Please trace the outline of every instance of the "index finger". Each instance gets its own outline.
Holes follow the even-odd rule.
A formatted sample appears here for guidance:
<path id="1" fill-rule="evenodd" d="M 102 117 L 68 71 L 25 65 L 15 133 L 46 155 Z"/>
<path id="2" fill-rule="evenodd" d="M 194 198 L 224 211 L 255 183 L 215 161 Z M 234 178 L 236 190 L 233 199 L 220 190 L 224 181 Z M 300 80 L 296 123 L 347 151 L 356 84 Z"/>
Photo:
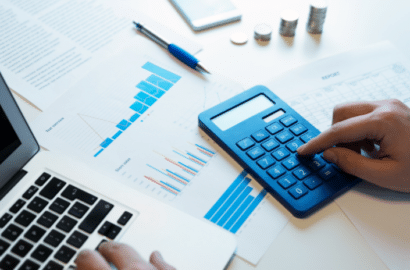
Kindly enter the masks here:
<path id="1" fill-rule="evenodd" d="M 373 123 L 372 118 L 368 115 L 360 115 L 362 116 L 357 116 L 338 123 L 330 127 L 330 128 L 311 140 L 306 144 L 301 146 L 297 151 L 299 155 L 311 155 L 317 153 L 341 143 L 348 143 L 360 141 L 365 139 L 378 140 L 382 138 L 381 130 Z"/>
<path id="2" fill-rule="evenodd" d="M 117 269 L 150 269 L 150 265 L 131 247 L 127 245 L 113 242 L 106 242 L 101 244 L 98 250 L 103 257 L 109 262 L 113 263 Z"/>

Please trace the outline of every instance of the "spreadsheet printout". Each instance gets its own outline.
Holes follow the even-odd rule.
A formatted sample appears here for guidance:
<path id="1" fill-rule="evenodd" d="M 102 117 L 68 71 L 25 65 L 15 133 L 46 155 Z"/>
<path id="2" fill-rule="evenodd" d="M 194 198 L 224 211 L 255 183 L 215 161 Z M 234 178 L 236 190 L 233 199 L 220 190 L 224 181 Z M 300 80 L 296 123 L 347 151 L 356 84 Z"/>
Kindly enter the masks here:
<path id="1" fill-rule="evenodd" d="M 370 101 L 397 98 L 410 107 L 410 66 L 405 58 L 388 41 L 362 49 L 334 56 L 294 70 L 275 80 L 267 83 L 269 88 L 284 99 L 292 107 L 321 131 L 328 129 L 332 122 L 332 113 L 335 105 L 353 101 Z M 353 223 L 376 253 L 390 269 L 409 269 L 410 265 L 409 255 L 410 251 L 410 223 L 408 218 L 410 211 L 410 195 L 386 190 L 363 182 L 336 200 L 336 202 Z"/>
<path id="2" fill-rule="evenodd" d="M 42 146 L 52 151 L 58 151 L 82 161 L 94 169 L 131 188 L 179 209 L 206 222 L 211 222 L 237 236 L 238 244 L 237 254 L 254 265 L 258 262 L 288 221 L 290 214 L 198 127 L 198 114 L 203 111 L 235 95 L 243 90 L 240 86 L 215 74 L 207 76 L 192 72 L 171 58 L 167 58 L 160 62 L 149 57 L 141 56 L 130 50 L 122 53 L 91 73 L 71 91 L 67 93 L 34 121 L 32 127 L 37 138 Z"/>

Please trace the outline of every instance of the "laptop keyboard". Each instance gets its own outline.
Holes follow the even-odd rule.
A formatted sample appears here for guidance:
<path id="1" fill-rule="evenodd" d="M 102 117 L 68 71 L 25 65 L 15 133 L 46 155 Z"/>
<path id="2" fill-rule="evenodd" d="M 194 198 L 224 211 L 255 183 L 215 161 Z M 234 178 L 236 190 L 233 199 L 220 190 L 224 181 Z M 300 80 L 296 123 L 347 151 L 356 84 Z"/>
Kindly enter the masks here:
<path id="1" fill-rule="evenodd" d="M 23 194 L 0 219 L 0 270 L 33 270 L 42 269 L 46 270 L 75 269 L 74 264 L 69 262 L 74 261 L 76 255 L 90 237 L 95 237 L 95 231 L 99 238 L 98 243 L 109 240 L 113 240 L 131 224 L 130 220 L 138 215 L 123 206 L 110 203 L 107 199 L 98 197 L 47 173 L 43 173 Z M 107 218 L 115 207 L 116 220 L 111 220 L 113 215 Z"/>

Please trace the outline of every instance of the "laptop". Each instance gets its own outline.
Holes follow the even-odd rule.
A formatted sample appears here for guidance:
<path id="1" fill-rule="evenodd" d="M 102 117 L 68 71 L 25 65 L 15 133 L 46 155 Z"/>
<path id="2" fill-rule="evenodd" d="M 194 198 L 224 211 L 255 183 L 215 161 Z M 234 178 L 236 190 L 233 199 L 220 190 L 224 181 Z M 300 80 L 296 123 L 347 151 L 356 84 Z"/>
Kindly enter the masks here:
<path id="1" fill-rule="evenodd" d="M 166 261 L 178 269 L 224 269 L 229 263 L 236 248 L 236 239 L 234 235 L 212 224 L 195 218 L 145 195 L 124 186 L 87 168 L 86 164 L 78 163 L 74 160 L 46 151 L 41 150 L 3 78 L 0 73 L 0 128 L 1 132 L 0 149 L 0 269 L 7 270 L 17 269 L 28 270 L 44 269 L 48 270 L 75 269 L 75 259 L 81 249 L 96 249 L 102 241 L 116 241 L 126 243 L 134 247 L 147 260 L 152 251 L 159 250 Z"/>

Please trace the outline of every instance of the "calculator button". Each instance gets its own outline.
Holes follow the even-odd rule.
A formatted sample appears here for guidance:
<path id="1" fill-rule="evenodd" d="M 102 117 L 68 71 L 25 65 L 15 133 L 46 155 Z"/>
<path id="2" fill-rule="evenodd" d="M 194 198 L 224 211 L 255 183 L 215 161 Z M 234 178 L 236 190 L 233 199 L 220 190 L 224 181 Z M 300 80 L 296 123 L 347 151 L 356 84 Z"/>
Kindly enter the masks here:
<path id="1" fill-rule="evenodd" d="M 263 158 L 258 160 L 257 163 L 262 169 L 265 169 L 269 167 L 275 163 L 275 161 L 272 157 L 268 156 L 264 157 Z"/>
<path id="2" fill-rule="evenodd" d="M 278 142 L 285 143 L 293 139 L 294 138 L 293 135 L 290 135 L 292 134 L 286 131 L 285 131 L 281 133 L 277 135 L 276 134 L 276 138 L 280 141 Z"/>
<path id="3" fill-rule="evenodd" d="M 314 171 L 316 171 L 322 168 L 326 165 L 326 162 L 321 158 L 317 156 L 313 158 L 308 164 L 309 168 L 313 170 Z"/>
<path id="4" fill-rule="evenodd" d="M 247 152 L 247 154 L 250 158 L 254 160 L 260 157 L 264 154 L 264 152 L 260 147 L 256 147 Z"/>
<path id="5" fill-rule="evenodd" d="M 291 152 L 295 153 L 299 147 L 303 145 L 303 143 L 298 139 L 296 140 L 295 140 L 287 144 L 286 146 Z"/>
<path id="6" fill-rule="evenodd" d="M 284 118 L 279 121 L 285 126 L 288 127 L 292 125 L 298 121 L 292 116 L 288 116 Z"/>
<path id="7" fill-rule="evenodd" d="M 270 151 L 278 147 L 279 147 L 279 143 L 274 140 L 275 139 L 271 139 L 262 144 L 262 146 L 266 151 Z"/>
<path id="8" fill-rule="evenodd" d="M 325 168 L 318 172 L 318 174 L 323 180 L 327 181 L 331 179 L 332 177 L 336 176 L 337 173 L 335 169 L 331 166 L 330 166 L 325 167 Z"/>
<path id="9" fill-rule="evenodd" d="M 242 150 L 246 150 L 255 145 L 255 144 L 250 138 L 246 138 L 242 140 L 238 142 L 237 141 L 237 146 Z"/>
<path id="10" fill-rule="evenodd" d="M 308 133 L 300 137 L 303 142 L 306 143 L 308 142 L 315 137 L 317 137 L 310 133 Z"/>
<path id="11" fill-rule="evenodd" d="M 265 130 L 261 130 L 251 135 L 253 139 L 257 142 L 260 142 L 264 140 L 269 137 L 268 131 L 267 133 Z"/>
<path id="12" fill-rule="evenodd" d="M 289 151 L 284 148 L 282 148 L 272 153 L 272 156 L 279 161 L 282 160 L 290 155 Z"/>
<path id="13" fill-rule="evenodd" d="M 293 170 L 293 175 L 297 177 L 300 181 L 301 180 L 305 178 L 311 174 L 311 171 L 307 168 L 305 166 L 301 166 L 298 168 L 294 171 Z"/>
<path id="14" fill-rule="evenodd" d="M 271 125 L 265 128 L 270 132 L 268 133 L 271 133 L 273 135 L 284 129 L 282 125 L 276 122 Z"/>
<path id="15" fill-rule="evenodd" d="M 286 176 L 282 178 L 278 181 L 279 185 L 283 188 L 286 189 L 294 185 L 297 181 L 293 176 L 289 175 Z"/>
<path id="16" fill-rule="evenodd" d="M 300 124 L 299 124 L 292 126 L 290 129 L 293 134 L 298 136 L 302 134 L 307 131 L 307 128 L 304 126 Z"/>
<path id="17" fill-rule="evenodd" d="M 313 190 L 319 186 L 323 183 L 322 180 L 317 177 L 313 176 L 315 177 L 311 177 L 304 181 L 305 186 L 306 186 L 311 190 Z"/>
<path id="18" fill-rule="evenodd" d="M 308 193 L 308 189 L 303 185 L 300 185 L 293 187 L 288 191 L 291 196 L 295 199 L 299 199 L 300 198 Z"/>
<path id="19" fill-rule="evenodd" d="M 280 164 L 276 166 L 267 171 L 267 172 L 272 178 L 276 179 L 280 177 L 281 176 L 286 173 L 286 171 Z"/>
<path id="20" fill-rule="evenodd" d="M 286 169 L 291 170 L 298 166 L 301 163 L 294 157 L 292 157 L 288 159 L 283 162 L 282 163 L 282 164 Z"/>

